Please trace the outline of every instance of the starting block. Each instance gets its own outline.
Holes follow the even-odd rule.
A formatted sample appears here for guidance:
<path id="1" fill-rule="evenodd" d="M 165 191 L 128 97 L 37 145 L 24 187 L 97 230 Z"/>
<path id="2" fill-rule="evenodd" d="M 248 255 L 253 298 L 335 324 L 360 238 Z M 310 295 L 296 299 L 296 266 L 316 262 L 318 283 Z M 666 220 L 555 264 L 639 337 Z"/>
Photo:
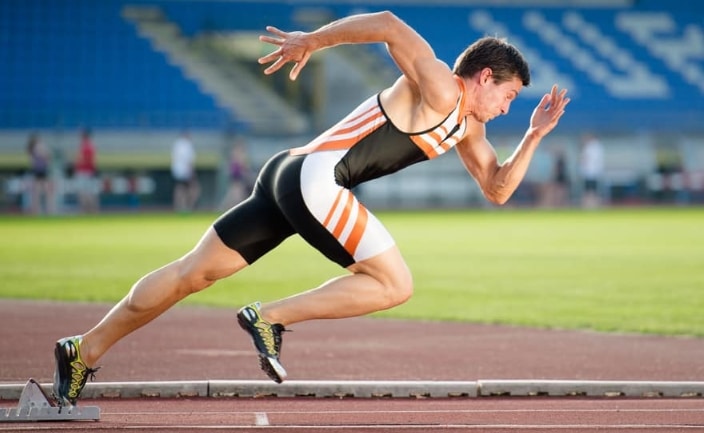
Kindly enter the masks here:
<path id="1" fill-rule="evenodd" d="M 33 379 L 29 379 L 21 393 L 17 408 L 4 409 L 0 408 L 0 423 L 7 422 L 61 421 L 86 420 L 91 420 L 98 421 L 100 418 L 100 408 L 95 406 L 80 407 L 76 406 L 56 406 L 37 382 Z"/>

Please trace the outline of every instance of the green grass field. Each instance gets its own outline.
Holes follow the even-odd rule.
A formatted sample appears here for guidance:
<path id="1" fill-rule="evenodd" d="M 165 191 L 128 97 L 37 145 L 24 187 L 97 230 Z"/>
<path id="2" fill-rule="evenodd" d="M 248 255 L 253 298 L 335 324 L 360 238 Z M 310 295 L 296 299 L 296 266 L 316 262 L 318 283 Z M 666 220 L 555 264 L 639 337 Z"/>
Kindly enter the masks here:
<path id="1" fill-rule="evenodd" d="M 704 336 L 704 209 L 628 209 L 592 211 L 484 210 L 440 212 L 379 213 L 402 249 L 415 277 L 415 295 L 407 304 L 379 314 L 386 317 L 510 324 L 549 328 L 573 328 L 605 331 Z M 88 217 L 35 218 L 12 216 L 0 217 L 0 298 L 52 299 L 70 301 L 113 302 L 121 298 L 141 275 L 178 257 L 191 248 L 214 218 L 216 214 L 176 215 L 141 214 Z M 312 287 L 342 272 L 295 236 L 251 267 L 183 302 L 233 308 L 255 300 L 267 301 Z"/>

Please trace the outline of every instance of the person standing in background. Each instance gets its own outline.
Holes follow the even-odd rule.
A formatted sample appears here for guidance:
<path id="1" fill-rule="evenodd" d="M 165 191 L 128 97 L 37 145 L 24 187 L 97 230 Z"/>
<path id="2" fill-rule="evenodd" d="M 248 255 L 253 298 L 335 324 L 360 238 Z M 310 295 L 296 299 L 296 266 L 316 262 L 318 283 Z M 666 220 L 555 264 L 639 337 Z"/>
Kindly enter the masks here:
<path id="1" fill-rule="evenodd" d="M 594 134 L 588 133 L 583 135 L 580 156 L 580 174 L 583 182 L 582 207 L 587 208 L 595 208 L 601 206 L 601 198 L 600 191 L 604 168 L 604 152 L 602 144 Z"/>
<path id="2" fill-rule="evenodd" d="M 171 157 L 171 172 L 174 183 L 173 202 L 174 210 L 178 212 L 188 212 L 194 210 L 200 193 L 200 189 L 195 168 L 196 152 L 189 133 L 185 131 L 173 142 Z"/>
<path id="3" fill-rule="evenodd" d="M 29 183 L 30 203 L 29 212 L 33 214 L 39 214 L 44 213 L 51 214 L 55 213 L 54 187 L 50 177 L 50 156 L 49 151 L 41 139 L 38 133 L 32 133 L 29 137 L 27 145 L 27 150 L 30 161 L 30 168 L 29 173 L 31 177 Z"/>
<path id="4" fill-rule="evenodd" d="M 553 150 L 553 167 L 551 179 L 549 187 L 549 196 L 547 204 L 549 207 L 556 208 L 564 207 L 569 204 L 569 175 L 567 167 L 566 155 L 563 149 L 559 148 Z"/>
<path id="5" fill-rule="evenodd" d="M 229 185 L 226 194 L 219 207 L 220 210 L 225 210 L 236 205 L 246 198 L 253 182 L 246 146 L 243 140 L 239 139 L 234 144 L 231 150 L 228 168 Z"/>
<path id="6" fill-rule="evenodd" d="M 81 132 L 80 142 L 75 162 L 74 171 L 74 175 L 80 211 L 84 213 L 97 213 L 99 210 L 99 192 L 100 188 L 97 179 L 97 167 L 96 156 L 97 152 L 92 137 L 92 131 L 85 127 Z"/>

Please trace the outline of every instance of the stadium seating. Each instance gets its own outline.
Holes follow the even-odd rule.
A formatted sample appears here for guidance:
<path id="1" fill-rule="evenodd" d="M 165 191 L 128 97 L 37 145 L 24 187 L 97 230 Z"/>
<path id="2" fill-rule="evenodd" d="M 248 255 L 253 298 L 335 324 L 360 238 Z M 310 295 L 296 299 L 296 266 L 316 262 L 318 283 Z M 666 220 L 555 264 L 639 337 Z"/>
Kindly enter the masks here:
<path id="1" fill-rule="evenodd" d="M 102 156 L 133 150 L 128 144 L 155 151 L 168 143 L 175 129 L 202 129 L 212 138 L 201 150 L 215 155 L 222 145 L 220 137 L 235 130 L 250 135 L 253 162 L 258 165 L 275 150 L 302 143 L 359 102 L 359 95 L 379 88 L 396 70 L 381 43 L 354 50 L 342 47 L 321 56 L 327 64 L 324 79 L 310 71 L 297 82 L 296 95 L 321 85 L 326 99 L 320 114 L 304 110 L 283 91 L 291 87 L 284 75 L 263 79 L 254 60 L 259 54 L 255 34 L 271 24 L 284 29 L 307 29 L 352 13 L 390 9 L 418 30 L 431 44 L 439 57 L 450 65 L 469 42 L 484 35 L 502 36 L 521 48 L 531 65 L 532 83 L 511 106 L 511 115 L 494 120 L 487 131 L 494 144 L 515 143 L 523 132 L 536 101 L 556 82 L 569 89 L 573 100 L 557 131 L 545 140 L 512 204 L 535 203 L 536 186 L 548 181 L 553 160 L 549 149 L 562 148 L 568 155 L 573 197 L 580 193 L 576 171 L 579 133 L 592 130 L 602 136 L 607 152 L 604 196 L 614 202 L 629 202 L 673 187 L 677 202 L 704 203 L 704 2 L 681 0 L 656 0 L 570 1 L 571 8 L 553 0 L 523 0 L 519 2 L 472 1 L 363 1 L 351 2 L 304 0 L 1 0 L 0 9 L 0 148 L 5 172 L 0 177 L 14 174 L 24 161 L 23 142 L 29 130 L 43 129 L 50 147 L 67 148 L 65 137 L 84 125 L 99 130 Z M 377 180 L 374 188 L 363 187 L 359 195 L 371 205 L 407 207 L 477 205 L 484 202 L 456 158 L 444 158 L 430 166 L 415 166 L 393 178 Z M 212 36 L 253 38 L 243 51 L 243 64 L 221 63 L 227 71 L 217 84 L 211 71 L 201 78 L 150 37 L 127 10 L 152 10 L 179 36 L 176 42 L 194 46 Z M 656 172 L 657 148 L 668 147 L 682 157 L 684 173 L 668 179 Z M 240 86 L 250 90 L 249 98 L 224 97 L 221 82 L 241 78 Z M 267 134 L 267 124 L 283 124 L 287 122 L 310 129 L 301 134 Z M 266 120 L 255 133 L 251 123 L 252 113 Z M 276 114 L 271 109 L 289 104 Z M 315 100 L 310 93 L 301 99 Z"/>
<path id="2" fill-rule="evenodd" d="M 82 125 L 97 127 L 133 128 L 145 125 L 153 127 L 219 126 L 222 114 L 210 96 L 201 92 L 197 85 L 152 48 L 119 13 L 123 2 L 112 1 L 58 0 L 10 0 L 0 2 L 0 35 L 5 42 L 0 53 L 0 64 L 8 66 L 0 69 L 0 128 L 76 127 Z"/>
<path id="3" fill-rule="evenodd" d="M 267 23 L 286 28 L 312 26 L 323 21 L 363 10 L 392 9 L 430 41 L 439 56 L 450 64 L 469 41 L 486 34 L 505 36 L 523 49 L 532 65 L 534 85 L 514 104 L 514 111 L 528 114 L 538 96 L 555 80 L 570 87 L 574 101 L 565 122 L 568 127 L 615 131 L 648 129 L 672 131 L 701 131 L 704 108 L 704 4 L 696 2 L 649 0 L 635 2 L 635 6 L 589 7 L 575 8 L 530 6 L 530 2 L 523 2 L 521 7 L 483 7 L 480 2 L 443 4 L 363 2 L 229 1 L 107 0 L 5 0 L 0 3 L 0 34 L 4 47 L 0 55 L 0 128 L 71 127 L 86 124 L 116 128 L 197 126 L 220 127 L 233 119 L 213 98 L 162 53 L 155 50 L 120 13 L 126 5 L 158 6 L 187 38 L 204 33 L 241 30 L 262 30 Z M 524 116 L 510 116 L 497 122 L 500 127 L 515 130 L 524 127 Z"/>

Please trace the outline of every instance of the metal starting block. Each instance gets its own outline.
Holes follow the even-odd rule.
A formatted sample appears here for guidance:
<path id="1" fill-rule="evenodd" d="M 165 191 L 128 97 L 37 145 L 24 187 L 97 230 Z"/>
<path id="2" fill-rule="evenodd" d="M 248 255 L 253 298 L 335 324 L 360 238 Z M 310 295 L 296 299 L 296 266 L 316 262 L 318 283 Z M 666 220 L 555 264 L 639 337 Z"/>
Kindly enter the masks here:
<path id="1" fill-rule="evenodd" d="M 55 405 L 42 388 L 35 380 L 30 378 L 26 384 L 21 394 L 17 408 L 4 409 L 0 408 L 0 423 L 7 422 L 61 421 L 86 420 L 91 420 L 98 421 L 100 418 L 100 408 L 95 406 L 88 406 L 84 407 L 72 406 L 64 407 Z"/>

